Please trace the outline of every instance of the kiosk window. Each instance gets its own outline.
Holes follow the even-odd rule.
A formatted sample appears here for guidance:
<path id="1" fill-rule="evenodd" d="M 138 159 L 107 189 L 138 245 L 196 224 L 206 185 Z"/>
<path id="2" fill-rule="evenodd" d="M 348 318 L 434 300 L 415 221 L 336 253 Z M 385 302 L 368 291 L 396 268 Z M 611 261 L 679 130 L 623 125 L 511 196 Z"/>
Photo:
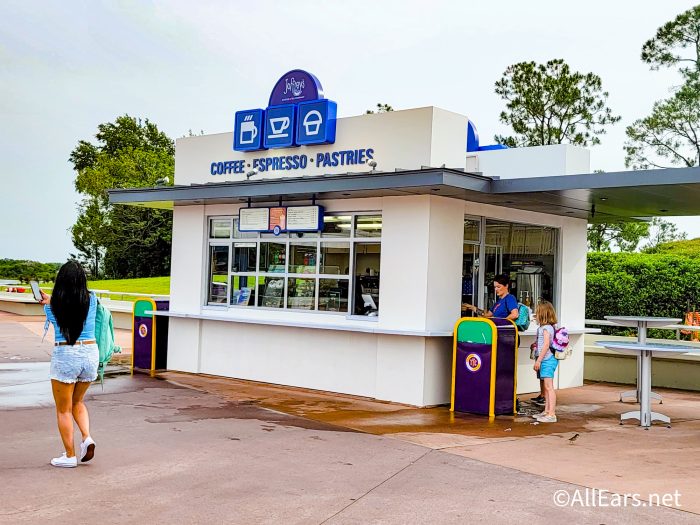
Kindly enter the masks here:
<path id="1" fill-rule="evenodd" d="M 322 233 L 322 237 L 351 237 L 352 216 L 348 215 L 339 215 L 337 216 L 326 216 L 324 219 L 324 225 Z"/>
<path id="2" fill-rule="evenodd" d="M 306 274 L 316 274 L 317 266 L 317 244 L 290 242 L 290 264 L 289 273 Z"/>
<path id="3" fill-rule="evenodd" d="M 374 316 L 378 315 L 379 307 L 380 260 L 381 252 L 381 245 L 378 243 L 355 243 L 355 250 L 354 265 L 355 287 L 354 305 L 353 312 L 357 315 L 363 315 Z"/>
<path id="4" fill-rule="evenodd" d="M 359 215 L 355 217 L 355 237 L 381 237 L 382 227 L 382 217 L 380 216 Z"/>
<path id="5" fill-rule="evenodd" d="M 233 243 L 233 255 L 232 272 L 256 272 L 257 252 L 257 243 L 251 242 L 246 243 Z"/>
<path id="6" fill-rule="evenodd" d="M 299 278 L 288 278 L 288 288 L 287 305 L 289 309 L 315 310 L 315 279 Z"/>
<path id="7" fill-rule="evenodd" d="M 210 219 L 210 238 L 217 239 L 223 238 L 227 239 L 231 237 L 231 219 L 228 218 L 224 219 Z"/>
<path id="8" fill-rule="evenodd" d="M 228 304 L 232 307 L 271 308 L 332 312 L 373 316 L 378 315 L 382 216 L 376 213 L 348 213 L 325 216 L 323 229 L 319 232 L 284 233 L 278 236 L 268 232 L 239 232 L 237 217 L 209 217 L 209 253 L 210 261 L 208 304 Z"/>
<path id="9" fill-rule="evenodd" d="M 286 243 L 274 242 L 260 242 L 260 271 L 268 273 L 285 273 L 286 269 Z"/>
<path id="10" fill-rule="evenodd" d="M 320 251 L 320 266 L 319 273 L 324 274 L 345 275 L 349 275 L 350 243 L 326 242 L 321 242 Z"/>
<path id="11" fill-rule="evenodd" d="M 209 276 L 208 299 L 209 303 L 228 303 L 228 271 L 229 251 L 228 246 L 210 246 L 210 267 Z"/>
<path id="12" fill-rule="evenodd" d="M 278 277 L 260 277 L 258 281 L 258 288 L 260 296 L 259 306 L 270 308 L 284 308 L 285 282 L 284 278 Z"/>
<path id="13" fill-rule="evenodd" d="M 319 279 L 319 301 L 318 308 L 320 311 L 341 312 L 348 312 L 349 279 Z"/>

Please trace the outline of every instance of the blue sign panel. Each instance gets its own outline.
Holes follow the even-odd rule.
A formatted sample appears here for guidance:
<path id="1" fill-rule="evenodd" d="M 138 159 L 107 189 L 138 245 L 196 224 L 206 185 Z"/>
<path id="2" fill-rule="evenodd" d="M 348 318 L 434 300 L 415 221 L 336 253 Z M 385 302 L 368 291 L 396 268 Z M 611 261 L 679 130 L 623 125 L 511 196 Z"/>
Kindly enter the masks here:
<path id="1" fill-rule="evenodd" d="M 327 99 L 315 100 L 317 101 L 302 102 L 298 104 L 297 121 L 297 131 L 296 144 L 301 145 L 326 144 L 335 143 L 336 121 L 337 107 L 336 103 Z"/>
<path id="2" fill-rule="evenodd" d="M 265 131 L 263 139 L 264 146 L 267 148 L 284 148 L 294 146 L 295 120 L 296 107 L 291 104 L 287 105 L 271 106 L 267 108 L 265 116 Z"/>
<path id="3" fill-rule="evenodd" d="M 260 109 L 254 109 L 235 112 L 235 118 L 234 143 L 233 149 L 237 151 L 252 151 L 262 149 L 263 147 L 264 110 Z"/>

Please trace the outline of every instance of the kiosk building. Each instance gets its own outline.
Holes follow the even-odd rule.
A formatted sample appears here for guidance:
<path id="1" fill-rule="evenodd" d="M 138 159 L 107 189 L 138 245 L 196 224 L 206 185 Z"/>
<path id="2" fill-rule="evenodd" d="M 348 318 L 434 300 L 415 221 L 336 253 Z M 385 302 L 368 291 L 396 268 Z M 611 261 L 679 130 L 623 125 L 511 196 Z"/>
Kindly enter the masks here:
<path id="1" fill-rule="evenodd" d="M 174 186 L 110 191 L 111 203 L 173 209 L 173 224 L 170 310 L 156 314 L 170 316 L 167 365 L 170 369 L 344 393 L 419 406 L 450 402 L 453 327 L 465 302 L 487 308 L 494 297 L 492 277 L 503 272 L 511 277 L 511 291 L 519 301 L 534 306 L 541 298 L 552 301 L 571 336 L 573 355 L 559 366 L 555 383 L 558 388 L 578 386 L 583 383 L 587 222 L 643 216 L 696 214 L 698 205 L 678 192 L 700 192 L 697 169 L 591 174 L 588 150 L 567 145 L 508 149 L 479 146 L 475 129 L 465 116 L 433 107 L 336 119 L 336 103 L 324 98 L 320 84 L 314 76 L 298 70 L 285 74 L 274 87 L 268 108 L 236 112 L 234 132 L 177 139 Z M 527 349 L 535 334 L 534 327 L 521 334 L 517 386 L 519 394 L 539 390 Z M 662 182 L 655 171 L 667 171 Z"/>

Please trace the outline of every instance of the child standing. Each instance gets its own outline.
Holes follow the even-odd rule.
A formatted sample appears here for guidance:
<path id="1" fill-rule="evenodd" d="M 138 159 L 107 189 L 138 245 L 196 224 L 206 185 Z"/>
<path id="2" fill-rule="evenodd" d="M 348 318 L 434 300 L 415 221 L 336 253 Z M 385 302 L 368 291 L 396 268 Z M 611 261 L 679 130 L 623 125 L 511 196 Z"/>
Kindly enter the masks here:
<path id="1" fill-rule="evenodd" d="M 553 384 L 553 378 L 559 361 L 554 357 L 551 343 L 554 337 L 557 318 L 553 305 L 547 301 L 542 301 L 536 308 L 535 314 L 538 325 L 536 342 L 537 344 L 535 353 L 536 361 L 533 367 L 543 382 L 545 402 L 545 408 L 543 412 L 534 416 L 539 423 L 556 423 L 557 419 L 555 412 L 556 396 Z"/>

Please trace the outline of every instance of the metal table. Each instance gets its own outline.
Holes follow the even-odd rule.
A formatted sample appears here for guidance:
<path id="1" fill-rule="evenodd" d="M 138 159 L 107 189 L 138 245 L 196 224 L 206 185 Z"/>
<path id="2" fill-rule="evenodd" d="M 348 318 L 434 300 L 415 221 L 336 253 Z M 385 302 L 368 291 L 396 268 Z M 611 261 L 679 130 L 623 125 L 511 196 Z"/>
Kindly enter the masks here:
<path id="1" fill-rule="evenodd" d="M 679 323 L 682 319 L 676 318 L 650 317 L 648 316 L 605 316 L 606 320 L 610 321 L 620 326 L 633 327 L 637 327 L 637 342 L 642 345 L 646 344 L 647 328 L 657 328 Z M 636 390 L 620 392 L 620 402 L 626 397 L 634 397 L 636 402 L 640 403 L 640 384 L 639 379 L 641 376 L 641 355 L 637 354 L 637 386 Z M 650 398 L 656 399 L 662 404 L 662 399 L 660 395 L 650 391 Z"/>
<path id="2" fill-rule="evenodd" d="M 628 419 L 638 419 L 642 427 L 648 428 L 654 420 L 660 421 L 670 424 L 670 418 L 663 414 L 651 411 L 651 372 L 652 356 L 671 355 L 694 353 L 697 348 L 683 345 L 669 344 L 651 344 L 617 341 L 599 341 L 595 344 L 620 353 L 637 355 L 641 366 L 637 381 L 639 396 L 640 410 L 623 413 L 620 417 L 621 423 Z"/>

